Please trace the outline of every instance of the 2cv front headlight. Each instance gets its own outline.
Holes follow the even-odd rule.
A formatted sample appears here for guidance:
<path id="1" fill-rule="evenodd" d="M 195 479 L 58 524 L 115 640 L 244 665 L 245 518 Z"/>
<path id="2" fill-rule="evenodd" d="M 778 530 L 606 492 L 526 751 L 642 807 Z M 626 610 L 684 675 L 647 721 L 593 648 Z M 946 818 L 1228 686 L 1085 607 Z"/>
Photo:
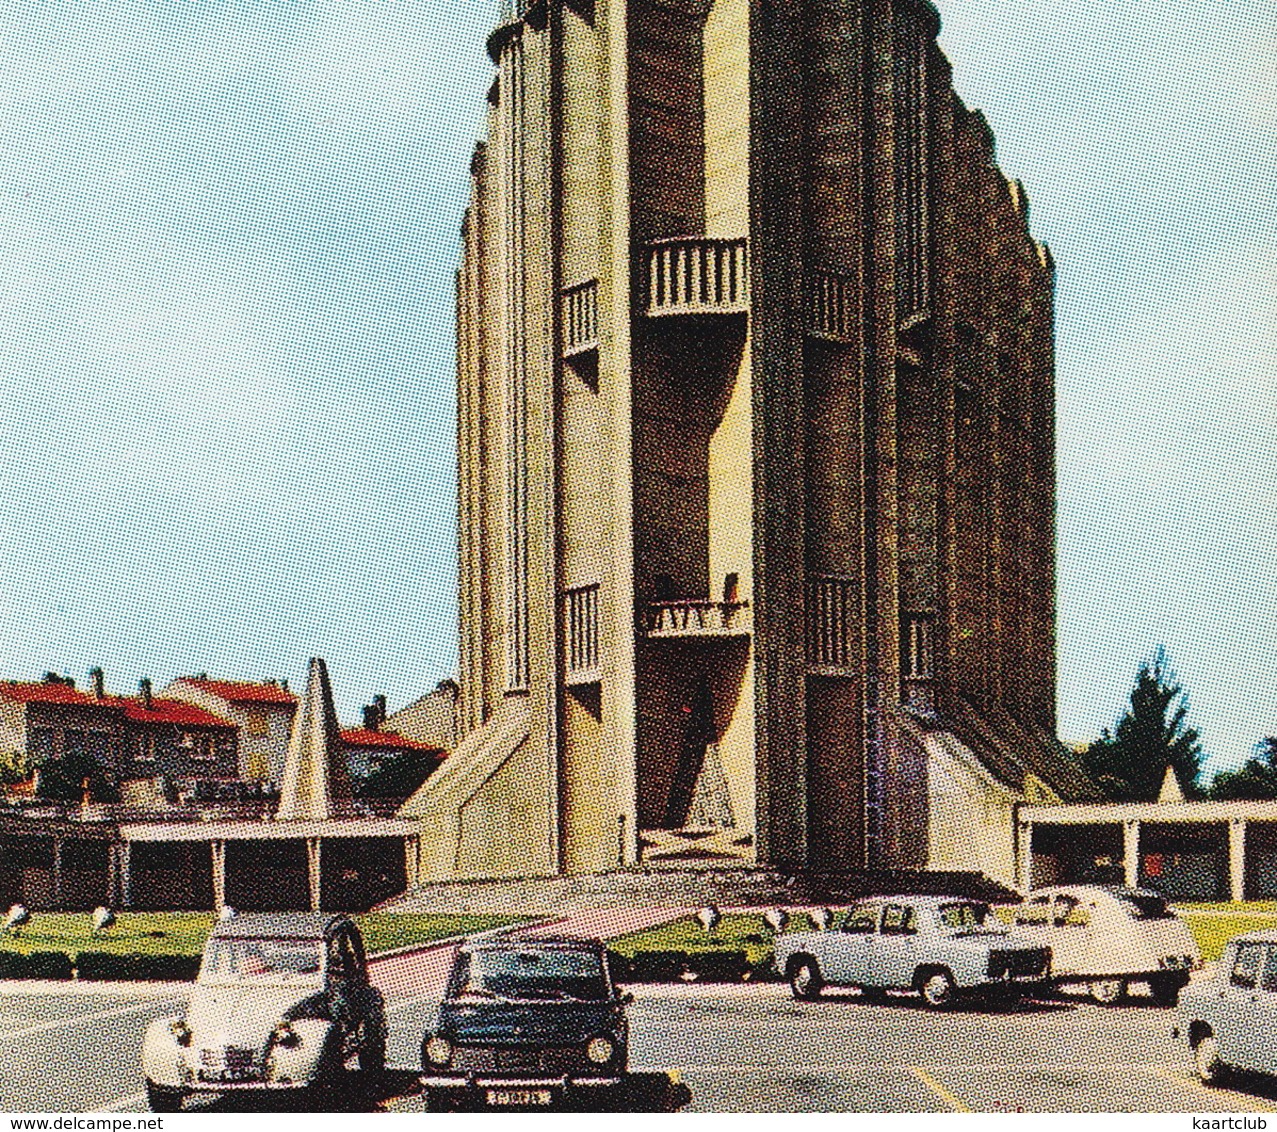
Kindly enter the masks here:
<path id="1" fill-rule="evenodd" d="M 427 1040 L 424 1047 L 426 1059 L 433 1066 L 446 1066 L 451 1059 L 453 1051 L 453 1044 L 448 1038 L 442 1035 L 434 1035 Z"/>
<path id="2" fill-rule="evenodd" d="M 178 1018 L 170 1023 L 169 1030 L 177 1044 L 183 1047 L 187 1047 L 191 1044 L 192 1038 L 192 1032 L 184 1019 Z"/>
<path id="3" fill-rule="evenodd" d="M 301 1039 L 288 1020 L 282 1020 L 275 1028 L 272 1034 L 272 1040 L 275 1045 L 285 1048 L 293 1048 L 300 1044 Z"/>

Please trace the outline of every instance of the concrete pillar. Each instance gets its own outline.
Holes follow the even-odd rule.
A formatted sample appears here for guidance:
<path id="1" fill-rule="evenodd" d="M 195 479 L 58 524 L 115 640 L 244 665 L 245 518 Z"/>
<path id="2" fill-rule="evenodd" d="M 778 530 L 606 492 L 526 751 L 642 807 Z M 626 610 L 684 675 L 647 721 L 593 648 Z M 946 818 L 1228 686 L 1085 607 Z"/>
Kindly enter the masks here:
<path id="1" fill-rule="evenodd" d="M 1017 881 L 1022 891 L 1027 892 L 1033 888 L 1032 852 L 1033 826 L 1032 821 L 1021 821 L 1019 825 L 1019 835 L 1017 843 L 1018 856 L 1017 865 Z"/>
<path id="2" fill-rule="evenodd" d="M 63 838 L 55 837 L 53 841 L 53 877 L 52 884 L 54 909 L 62 910 L 63 899 L 62 866 Z"/>
<path id="3" fill-rule="evenodd" d="M 317 837 L 306 838 L 307 851 L 310 906 L 312 911 L 320 911 L 321 881 L 321 839 Z"/>
<path id="4" fill-rule="evenodd" d="M 131 844 L 128 840 L 120 842 L 117 848 L 118 872 L 121 908 L 126 909 L 131 907 L 132 901 L 131 874 Z"/>
<path id="5" fill-rule="evenodd" d="M 1129 819 L 1124 822 L 1124 882 L 1129 887 L 1137 887 L 1139 882 L 1139 847 L 1140 821 L 1133 819 Z"/>
<path id="6" fill-rule="evenodd" d="M 226 899 L 226 844 L 224 839 L 215 839 L 211 843 L 212 883 L 214 911 L 220 912 L 225 907 Z"/>
<path id="7" fill-rule="evenodd" d="M 420 840 L 419 836 L 413 835 L 404 838 L 405 870 L 405 883 L 406 891 L 410 891 L 417 885 L 419 877 L 419 870 Z"/>
<path id="8" fill-rule="evenodd" d="M 1245 898 L 1245 848 L 1247 824 L 1245 819 L 1233 818 L 1229 824 L 1229 866 L 1230 900 L 1241 903 Z"/>

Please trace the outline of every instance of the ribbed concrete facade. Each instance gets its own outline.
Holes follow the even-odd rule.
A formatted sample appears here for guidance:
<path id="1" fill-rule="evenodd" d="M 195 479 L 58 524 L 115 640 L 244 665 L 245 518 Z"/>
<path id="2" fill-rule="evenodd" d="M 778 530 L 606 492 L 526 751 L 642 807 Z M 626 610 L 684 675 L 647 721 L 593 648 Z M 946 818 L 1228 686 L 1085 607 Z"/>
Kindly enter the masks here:
<path id="1" fill-rule="evenodd" d="M 422 876 L 593 871 L 641 862 L 738 861 L 824 868 L 971 868 L 1012 880 L 1015 801 L 1087 798 L 1091 788 L 1055 742 L 1053 264 L 1028 231 L 1026 194 L 997 171 L 989 128 L 956 98 L 926 0 L 543 0 L 511 8 L 487 42 L 495 66 L 487 141 L 476 150 L 458 288 L 461 712 L 466 739 L 404 812 L 423 818 Z"/>

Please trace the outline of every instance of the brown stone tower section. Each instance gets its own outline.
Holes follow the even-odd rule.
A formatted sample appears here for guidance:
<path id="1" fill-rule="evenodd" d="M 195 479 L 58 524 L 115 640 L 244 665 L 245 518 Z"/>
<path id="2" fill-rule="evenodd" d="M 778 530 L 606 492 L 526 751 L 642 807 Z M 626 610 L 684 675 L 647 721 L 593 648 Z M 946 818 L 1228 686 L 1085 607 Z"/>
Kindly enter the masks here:
<path id="1" fill-rule="evenodd" d="M 743 862 L 809 868 L 971 868 L 1012 878 L 1013 806 L 1020 799 L 1085 797 L 1091 788 L 1054 741 L 1053 264 L 1028 231 L 1025 193 L 997 170 L 988 128 L 955 97 L 927 0 L 512 0 L 487 44 L 496 67 L 486 141 L 476 151 L 458 282 L 458 420 L 462 710 L 470 735 L 403 811 L 423 819 L 421 876 L 598 871 L 627 865 Z"/>

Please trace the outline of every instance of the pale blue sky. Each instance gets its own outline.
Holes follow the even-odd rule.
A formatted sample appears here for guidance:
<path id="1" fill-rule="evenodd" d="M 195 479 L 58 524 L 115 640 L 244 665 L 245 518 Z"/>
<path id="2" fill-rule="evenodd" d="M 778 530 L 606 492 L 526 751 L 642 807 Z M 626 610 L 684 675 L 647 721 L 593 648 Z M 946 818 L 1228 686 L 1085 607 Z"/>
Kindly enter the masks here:
<path id="1" fill-rule="evenodd" d="M 377 691 L 399 706 L 454 670 L 452 279 L 468 159 L 490 74 L 482 46 L 494 5 L 487 0 L 10 0 L 0 14 L 0 397 L 0 677 L 34 677 L 50 666 L 78 677 L 101 663 L 114 689 L 201 669 L 225 676 L 302 675 L 309 654 L 327 657 L 344 718 Z M 941 0 L 946 46 L 962 96 L 989 116 L 1004 170 L 1028 185 L 1035 233 L 1051 244 L 1058 263 L 1060 730 L 1064 739 L 1088 738 L 1117 717 L 1139 659 L 1163 642 L 1192 698 L 1192 717 L 1218 765 L 1239 762 L 1260 735 L 1277 732 L 1277 400 L 1277 220 L 1277 7 L 1271 1 Z"/>

